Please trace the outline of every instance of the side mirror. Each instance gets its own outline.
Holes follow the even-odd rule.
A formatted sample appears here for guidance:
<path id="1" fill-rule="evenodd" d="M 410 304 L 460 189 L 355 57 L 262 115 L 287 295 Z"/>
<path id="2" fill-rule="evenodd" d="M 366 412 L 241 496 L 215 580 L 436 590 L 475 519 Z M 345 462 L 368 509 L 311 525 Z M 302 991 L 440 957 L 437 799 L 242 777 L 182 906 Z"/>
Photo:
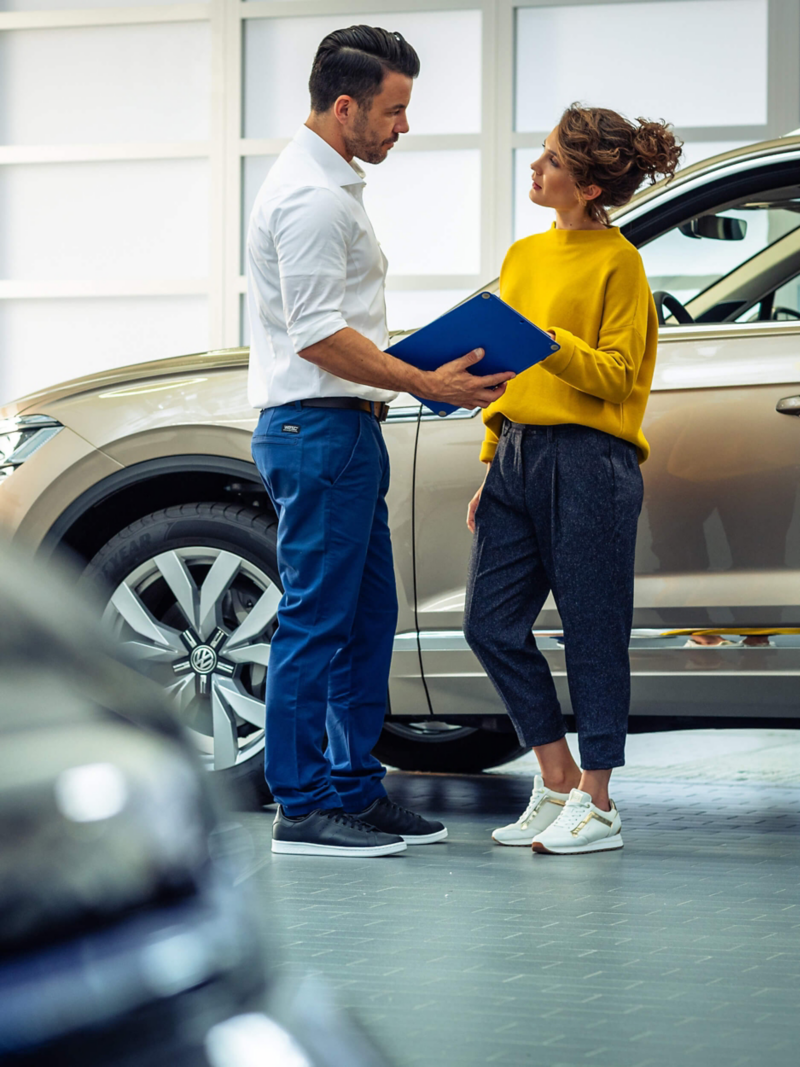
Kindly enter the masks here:
<path id="1" fill-rule="evenodd" d="M 741 219 L 712 215 L 704 215 L 689 221 L 679 226 L 680 233 L 692 238 L 706 238 L 717 240 L 735 241 L 744 239 L 747 231 L 747 222 Z"/>

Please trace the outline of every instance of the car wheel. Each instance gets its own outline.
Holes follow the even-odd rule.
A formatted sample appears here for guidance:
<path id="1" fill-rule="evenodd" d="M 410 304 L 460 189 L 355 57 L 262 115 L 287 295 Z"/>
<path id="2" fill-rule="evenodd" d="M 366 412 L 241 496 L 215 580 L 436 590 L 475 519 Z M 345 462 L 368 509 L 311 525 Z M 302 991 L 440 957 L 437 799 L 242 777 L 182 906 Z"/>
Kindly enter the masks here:
<path id="1" fill-rule="evenodd" d="M 263 771 L 265 690 L 271 638 L 277 626 L 277 608 L 282 593 L 277 569 L 276 518 L 244 507 L 212 503 L 198 503 L 171 507 L 148 515 L 120 531 L 92 558 L 82 580 L 104 590 L 103 626 L 121 643 L 122 655 L 165 689 L 196 746 L 201 762 L 240 803 L 261 804 L 271 801 Z"/>
<path id="2" fill-rule="evenodd" d="M 400 770 L 460 773 L 474 773 L 508 762 L 527 750 L 520 745 L 515 733 L 503 733 L 472 727 L 454 725 L 439 721 L 430 720 L 414 723 L 386 722 L 374 753 L 383 762 Z"/>

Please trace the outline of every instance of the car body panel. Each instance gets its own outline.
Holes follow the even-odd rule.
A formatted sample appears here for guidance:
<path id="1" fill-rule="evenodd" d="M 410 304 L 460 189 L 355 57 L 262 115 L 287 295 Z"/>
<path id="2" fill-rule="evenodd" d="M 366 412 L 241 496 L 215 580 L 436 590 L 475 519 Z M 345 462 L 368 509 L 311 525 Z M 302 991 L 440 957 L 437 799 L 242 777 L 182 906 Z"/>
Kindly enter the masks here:
<path id="1" fill-rule="evenodd" d="M 0 521 L 14 541 L 33 552 L 40 546 L 67 506 L 73 501 L 105 478 L 122 469 L 122 465 L 99 451 L 68 427 L 64 427 L 44 446 L 13 472 L 0 479 Z"/>

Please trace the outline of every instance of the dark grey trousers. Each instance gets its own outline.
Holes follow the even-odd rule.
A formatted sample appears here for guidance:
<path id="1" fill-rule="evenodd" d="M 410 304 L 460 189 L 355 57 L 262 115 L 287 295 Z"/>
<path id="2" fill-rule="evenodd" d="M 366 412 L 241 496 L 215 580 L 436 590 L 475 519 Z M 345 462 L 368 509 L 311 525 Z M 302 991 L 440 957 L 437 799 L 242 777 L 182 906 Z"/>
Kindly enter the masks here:
<path id="1" fill-rule="evenodd" d="M 565 725 L 550 670 L 530 631 L 552 589 L 563 627 L 568 684 L 579 737 L 581 764 L 586 771 L 623 766 L 630 696 L 629 642 L 632 619 L 635 542 L 643 489 L 636 447 L 606 433 L 578 425 L 532 426 L 505 422 L 476 514 L 476 528 L 466 597 L 465 636 L 506 706 L 522 744 L 534 747 L 563 738 Z"/>

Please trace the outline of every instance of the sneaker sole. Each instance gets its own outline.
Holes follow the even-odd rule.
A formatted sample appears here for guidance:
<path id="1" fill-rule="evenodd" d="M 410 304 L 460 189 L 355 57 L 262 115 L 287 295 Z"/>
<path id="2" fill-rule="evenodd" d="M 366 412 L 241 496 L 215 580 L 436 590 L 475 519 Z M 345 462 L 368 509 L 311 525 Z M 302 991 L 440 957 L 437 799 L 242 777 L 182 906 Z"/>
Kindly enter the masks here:
<path id="1" fill-rule="evenodd" d="M 515 847 L 531 847 L 534 838 L 529 836 L 521 840 L 503 840 L 492 833 L 492 840 L 496 843 L 502 846 Z"/>
<path id="2" fill-rule="evenodd" d="M 548 847 L 535 840 L 532 845 L 532 849 L 535 853 L 558 855 L 574 855 L 623 849 L 622 835 L 618 834 L 610 838 L 603 839 L 582 847 L 568 848 Z"/>
<path id="3" fill-rule="evenodd" d="M 281 854 L 337 856 L 347 858 L 365 858 L 386 856 L 404 852 L 408 846 L 405 841 L 379 846 L 358 846 L 348 847 L 276 840 L 272 839 L 271 852 Z"/>
<path id="4" fill-rule="evenodd" d="M 411 835 L 400 835 L 408 845 L 422 845 L 436 842 L 447 838 L 448 832 L 446 828 L 427 835 L 421 835 L 417 836 Z"/>

